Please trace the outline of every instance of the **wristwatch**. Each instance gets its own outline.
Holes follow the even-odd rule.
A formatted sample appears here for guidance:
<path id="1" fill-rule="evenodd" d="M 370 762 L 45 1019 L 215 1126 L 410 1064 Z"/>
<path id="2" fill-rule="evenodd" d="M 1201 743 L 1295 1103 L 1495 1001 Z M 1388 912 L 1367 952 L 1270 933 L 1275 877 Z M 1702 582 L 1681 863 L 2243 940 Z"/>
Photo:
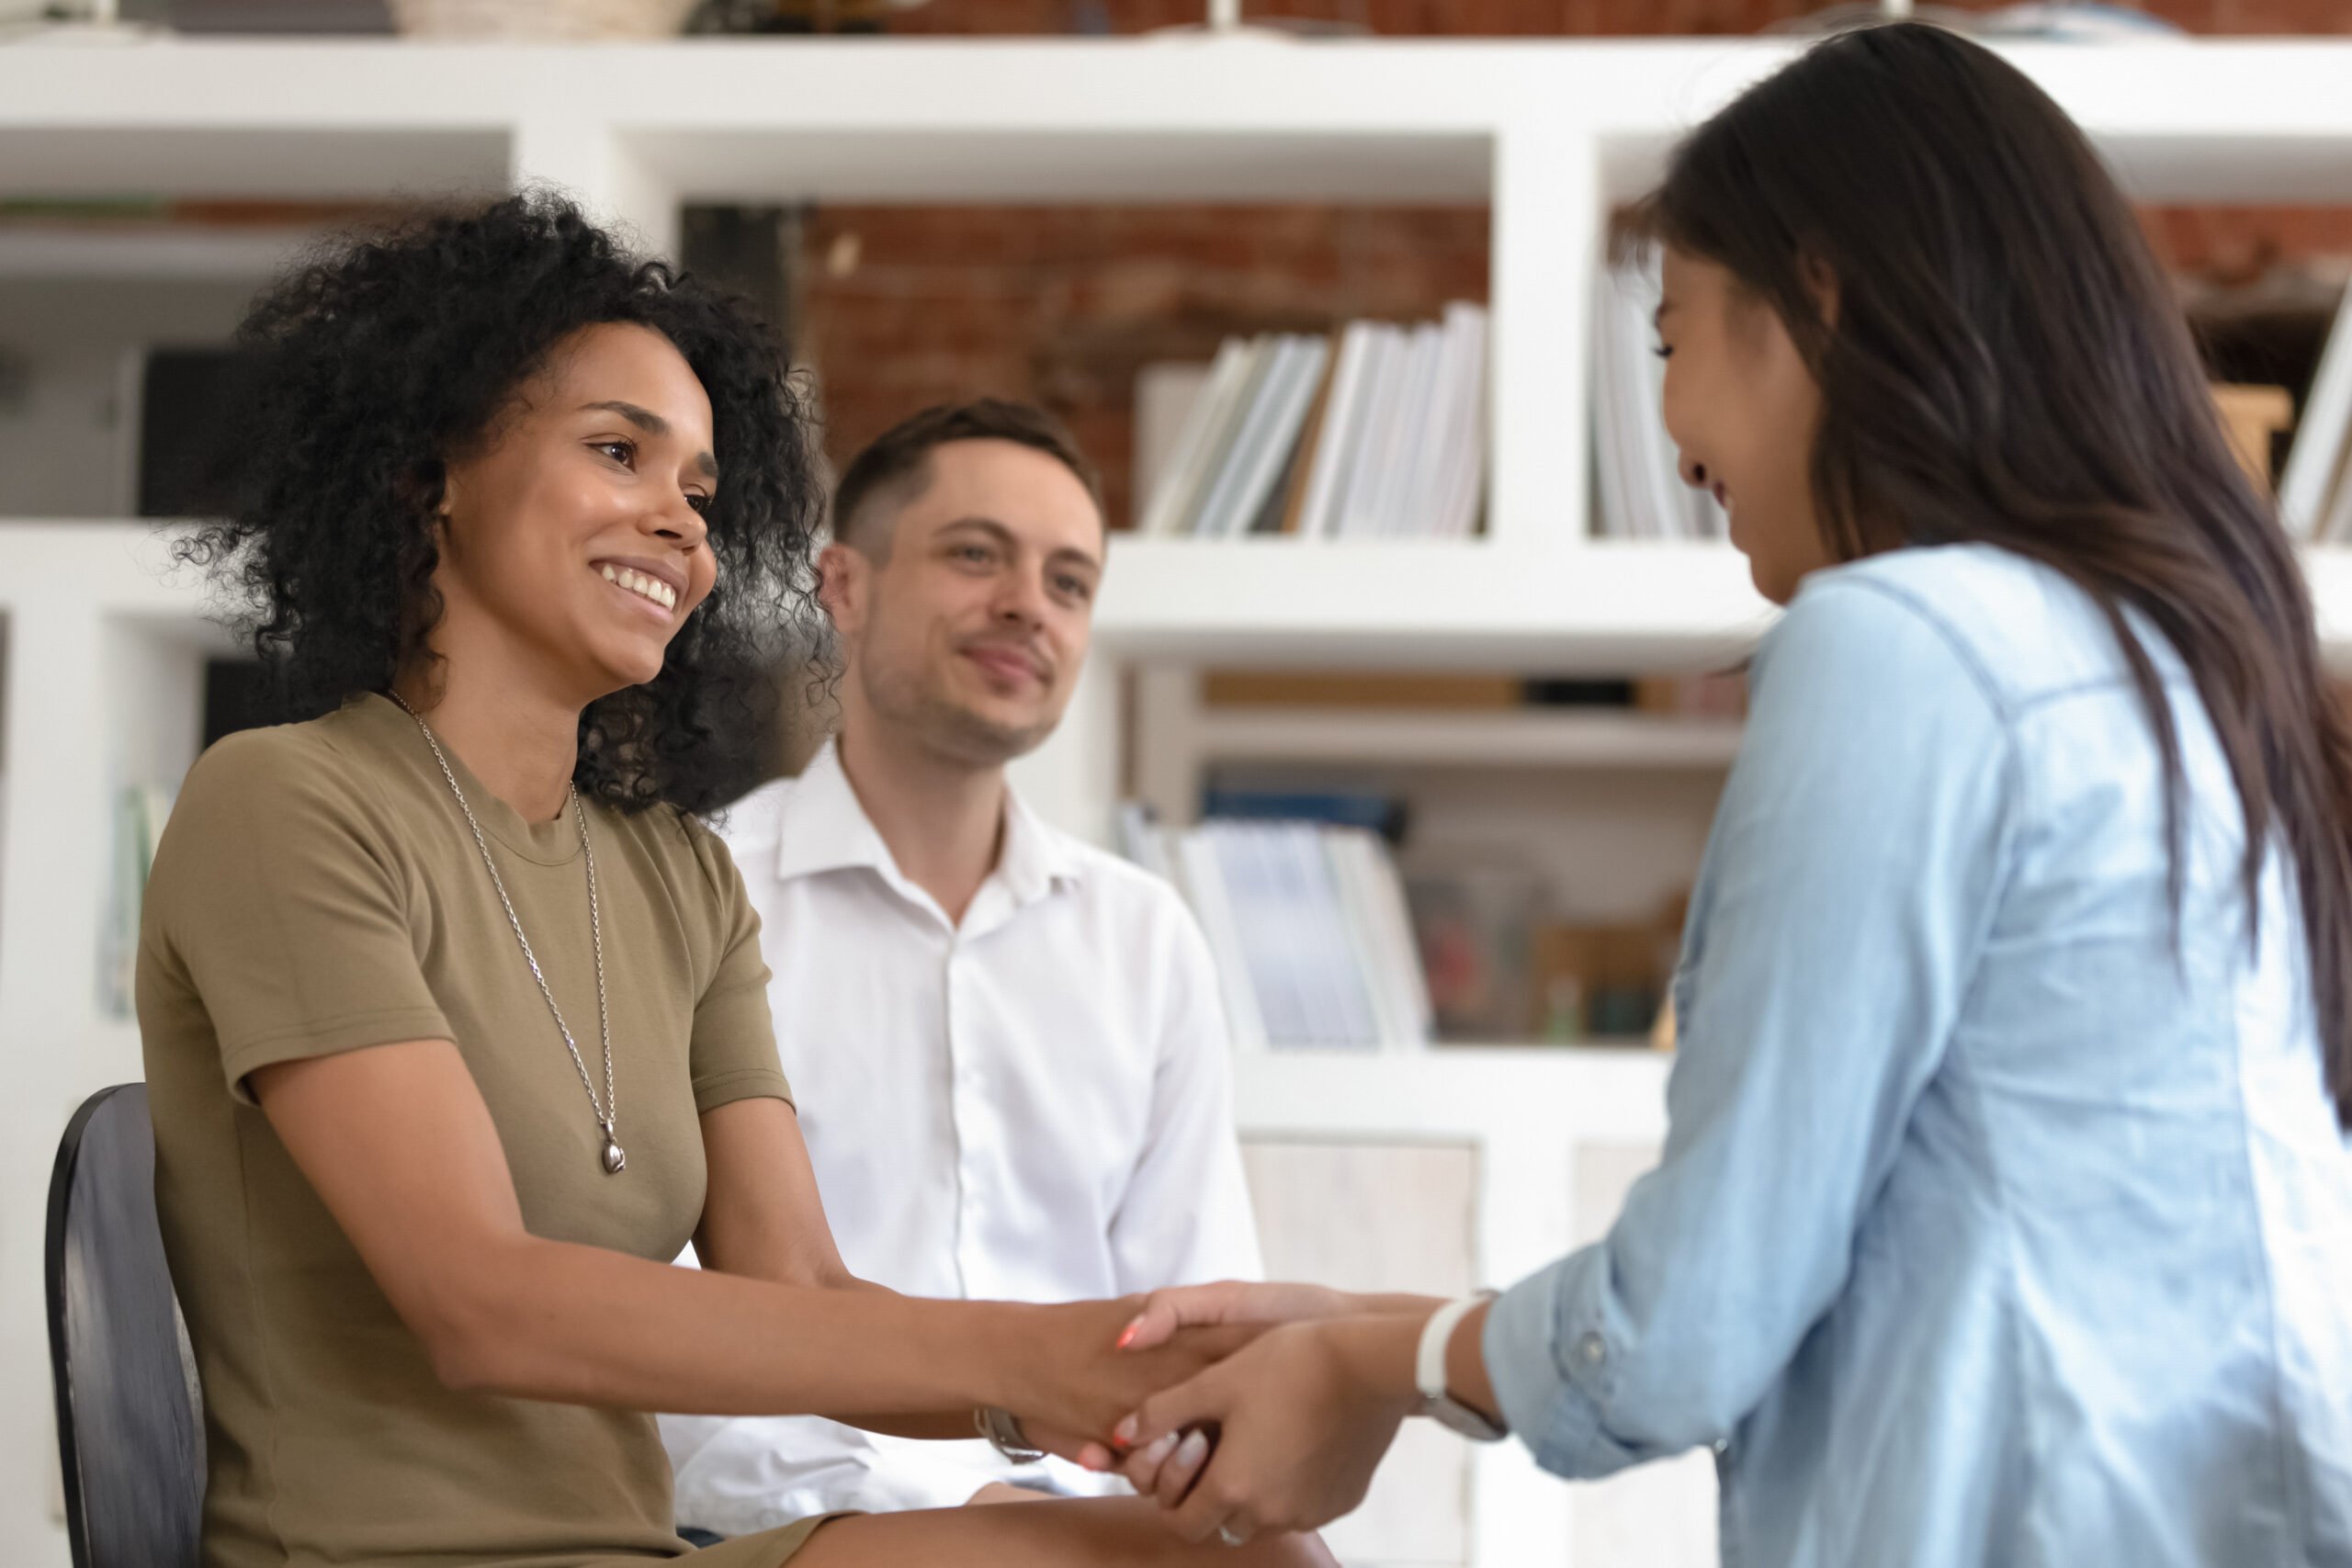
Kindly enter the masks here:
<path id="1" fill-rule="evenodd" d="M 1442 1306 L 1426 1324 L 1419 1344 L 1416 1370 L 1416 1385 L 1424 1402 L 1421 1413 L 1461 1436 L 1480 1442 L 1498 1442 L 1508 1435 L 1508 1428 L 1478 1411 L 1454 1399 L 1449 1392 L 1446 1372 L 1447 1349 L 1454 1331 L 1463 1318 L 1496 1295 L 1493 1291 L 1485 1291 Z"/>
<path id="2" fill-rule="evenodd" d="M 981 1406 L 975 1409 L 976 1428 L 1005 1460 L 1016 1465 L 1035 1464 L 1047 1458 L 1046 1451 L 1034 1446 L 1027 1438 L 1016 1416 L 1007 1410 L 994 1406 Z"/>

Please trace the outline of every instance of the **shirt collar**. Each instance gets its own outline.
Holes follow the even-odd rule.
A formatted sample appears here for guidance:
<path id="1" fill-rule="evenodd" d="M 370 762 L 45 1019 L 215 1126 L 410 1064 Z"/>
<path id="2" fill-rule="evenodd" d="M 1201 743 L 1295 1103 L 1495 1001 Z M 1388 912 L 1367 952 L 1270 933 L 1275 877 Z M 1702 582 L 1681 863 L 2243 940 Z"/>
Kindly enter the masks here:
<path id="1" fill-rule="evenodd" d="M 777 838 L 776 875 L 781 882 L 834 870 L 862 866 L 875 868 L 895 881 L 899 875 L 893 856 L 859 803 L 840 763 L 836 742 L 829 739 L 810 760 L 782 803 L 776 825 Z"/>
<path id="2" fill-rule="evenodd" d="M 868 866 L 901 890 L 911 891 L 888 847 L 862 807 L 842 765 L 836 739 L 829 739 L 807 765 L 782 807 L 777 824 L 776 875 L 781 882 L 841 869 Z M 1016 792 L 1007 789 L 1004 839 L 991 882 L 1001 882 L 1016 907 L 1025 906 L 1049 895 L 1057 886 L 1080 880 L 1080 862 L 1061 838 L 1038 819 Z"/>
<path id="3" fill-rule="evenodd" d="M 1065 840 L 1038 819 L 1017 793 L 1007 787 L 1005 829 L 995 876 L 1002 881 L 1017 906 L 1025 906 L 1047 896 L 1059 885 L 1078 883 L 1080 874 L 1080 863 Z"/>

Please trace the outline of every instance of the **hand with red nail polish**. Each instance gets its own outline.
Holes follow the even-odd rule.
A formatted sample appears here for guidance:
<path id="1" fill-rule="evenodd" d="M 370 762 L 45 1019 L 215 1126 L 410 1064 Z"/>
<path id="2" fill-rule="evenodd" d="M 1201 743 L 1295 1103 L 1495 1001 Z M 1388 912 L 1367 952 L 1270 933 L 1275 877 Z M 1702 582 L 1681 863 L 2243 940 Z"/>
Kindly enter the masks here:
<path id="1" fill-rule="evenodd" d="M 1263 1328 L 1253 1325 L 1187 1326 L 1156 1334 L 1152 1343 L 1141 1344 L 1143 1297 L 1009 1309 L 1019 1330 L 998 1340 L 997 1370 L 983 1403 L 1000 1405 L 1018 1417 L 1034 1443 L 1093 1471 L 1122 1469 L 1125 1446 L 1114 1428 L 1154 1393 L 1184 1382 L 1257 1337 Z"/>

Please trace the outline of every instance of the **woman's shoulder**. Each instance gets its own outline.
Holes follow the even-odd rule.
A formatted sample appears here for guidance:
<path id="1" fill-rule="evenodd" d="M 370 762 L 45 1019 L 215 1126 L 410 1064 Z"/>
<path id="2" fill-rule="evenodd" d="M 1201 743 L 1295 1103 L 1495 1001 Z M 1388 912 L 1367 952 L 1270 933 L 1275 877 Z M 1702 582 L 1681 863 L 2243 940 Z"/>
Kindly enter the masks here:
<path id="1" fill-rule="evenodd" d="M 366 768 L 345 709 L 319 718 L 231 732 L 206 749 L 186 776 L 180 794 L 180 805 L 211 800 L 234 801 L 250 806 L 350 795 Z"/>
<path id="2" fill-rule="evenodd" d="M 2053 568 L 1997 546 L 1964 544 L 1897 549 L 1817 571 L 1805 580 L 1773 640 L 1838 644 L 1894 676 L 1902 653 L 1916 645 L 1920 656 L 1904 674 L 1916 679 L 1919 666 L 1939 666 L 1979 688 L 1996 707 L 2011 714 L 2045 694 L 2124 679 L 2129 675 L 2107 617 L 2086 592 Z M 2170 649 L 2150 644 L 2161 665 Z"/>

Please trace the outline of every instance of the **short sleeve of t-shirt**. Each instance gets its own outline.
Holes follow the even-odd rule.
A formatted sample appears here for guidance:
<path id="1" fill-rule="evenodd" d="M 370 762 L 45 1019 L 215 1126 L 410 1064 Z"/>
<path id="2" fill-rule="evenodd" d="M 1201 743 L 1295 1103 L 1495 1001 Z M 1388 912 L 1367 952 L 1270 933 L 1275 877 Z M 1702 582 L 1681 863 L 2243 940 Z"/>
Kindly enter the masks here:
<path id="1" fill-rule="evenodd" d="M 710 886 L 719 909 L 717 969 L 695 1006 L 691 1040 L 691 1070 L 696 1110 L 702 1113 L 736 1100 L 763 1097 L 793 1100 L 781 1066 L 767 995 L 770 973 L 760 950 L 760 923 L 739 872 L 721 840 L 696 820 L 684 819 L 695 858 Z"/>
<path id="2" fill-rule="evenodd" d="M 230 736 L 209 750 L 187 775 L 155 857 L 144 906 L 164 959 L 204 1001 L 232 1093 L 251 1105 L 246 1076 L 263 1066 L 409 1040 L 453 1037 L 417 959 L 401 866 L 380 815 L 369 810 L 364 784 L 334 752 L 289 729 Z"/>

